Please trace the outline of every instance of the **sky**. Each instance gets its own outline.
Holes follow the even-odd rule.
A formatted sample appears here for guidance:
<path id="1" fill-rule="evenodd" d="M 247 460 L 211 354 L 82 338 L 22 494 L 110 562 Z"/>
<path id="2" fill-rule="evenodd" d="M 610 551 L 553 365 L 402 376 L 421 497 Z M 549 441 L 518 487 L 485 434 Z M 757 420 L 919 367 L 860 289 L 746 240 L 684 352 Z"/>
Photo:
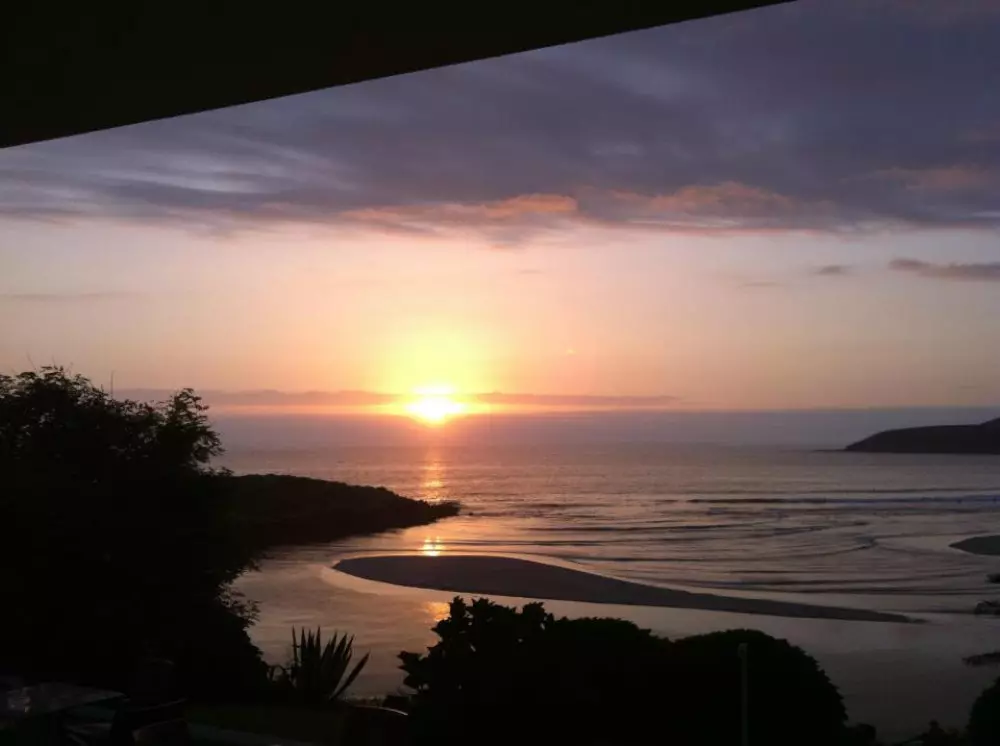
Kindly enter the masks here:
<path id="1" fill-rule="evenodd" d="M 801 0 L 785 5 L 0 151 L 0 372 L 56 363 L 128 391 L 195 387 L 232 406 L 374 407 L 422 387 L 443 387 L 497 406 L 722 410 L 997 405 L 1000 401 L 1000 155 L 1000 0 Z"/>

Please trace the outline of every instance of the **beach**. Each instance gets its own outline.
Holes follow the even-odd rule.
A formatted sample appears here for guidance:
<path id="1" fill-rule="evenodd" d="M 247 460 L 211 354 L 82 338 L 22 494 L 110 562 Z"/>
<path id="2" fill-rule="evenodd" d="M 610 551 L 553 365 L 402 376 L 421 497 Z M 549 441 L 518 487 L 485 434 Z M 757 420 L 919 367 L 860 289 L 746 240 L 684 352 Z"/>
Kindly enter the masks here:
<path id="1" fill-rule="evenodd" d="M 985 576 L 998 570 L 996 557 L 950 548 L 960 538 L 1000 534 L 1000 460 L 958 457 L 894 456 L 820 451 L 650 445 L 646 446 L 363 448 L 232 453 L 225 464 L 237 473 L 268 471 L 387 486 L 397 493 L 430 501 L 460 499 L 463 513 L 435 524 L 306 547 L 275 550 L 235 588 L 259 604 L 259 617 L 250 632 L 270 663 L 286 662 L 293 625 L 355 634 L 355 648 L 372 656 L 354 688 L 362 696 L 396 691 L 402 680 L 398 652 L 425 650 L 437 640 L 432 628 L 446 615 L 451 598 L 487 596 L 502 604 L 519 606 L 539 599 L 555 616 L 624 618 L 669 639 L 734 628 L 758 629 L 799 646 L 814 655 L 843 694 L 851 720 L 874 723 L 885 740 L 901 739 L 919 731 L 931 716 L 950 728 L 964 726 L 973 700 L 997 676 L 994 668 L 969 668 L 962 659 L 996 649 L 995 620 L 971 612 L 990 591 Z M 895 614 L 923 624 L 857 621 L 859 609 L 867 621 Z M 519 558 L 526 563 L 496 562 L 496 558 Z M 433 565 L 416 564 L 423 559 L 447 561 Z M 373 560 L 394 555 L 412 560 Z M 487 564 L 469 565 L 470 555 Z"/>
<path id="2" fill-rule="evenodd" d="M 993 556 L 1000 555 L 1000 535 L 986 535 L 968 538 L 951 544 L 950 547 L 972 554 L 988 556 Z"/>
<path id="3" fill-rule="evenodd" d="M 910 622 L 904 615 L 867 610 L 693 592 L 632 582 L 584 571 L 538 562 L 508 557 L 473 555 L 455 555 L 439 557 L 416 555 L 385 555 L 344 559 L 335 564 L 336 570 L 356 577 L 394 585 L 475 595 L 489 595 L 587 603 L 678 608 L 803 618 L 863 621 Z"/>

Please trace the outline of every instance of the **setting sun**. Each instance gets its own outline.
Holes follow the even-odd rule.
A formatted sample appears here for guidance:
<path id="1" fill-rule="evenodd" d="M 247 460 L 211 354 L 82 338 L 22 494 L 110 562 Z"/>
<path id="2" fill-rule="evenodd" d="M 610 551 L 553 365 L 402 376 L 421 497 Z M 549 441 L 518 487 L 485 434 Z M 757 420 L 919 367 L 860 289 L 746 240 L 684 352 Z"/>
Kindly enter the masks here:
<path id="1" fill-rule="evenodd" d="M 416 398 L 405 405 L 405 411 L 412 417 L 426 424 L 433 425 L 441 424 L 453 417 L 465 413 L 467 409 L 466 405 L 454 398 L 454 390 L 450 387 L 442 386 L 420 388 L 415 391 Z"/>

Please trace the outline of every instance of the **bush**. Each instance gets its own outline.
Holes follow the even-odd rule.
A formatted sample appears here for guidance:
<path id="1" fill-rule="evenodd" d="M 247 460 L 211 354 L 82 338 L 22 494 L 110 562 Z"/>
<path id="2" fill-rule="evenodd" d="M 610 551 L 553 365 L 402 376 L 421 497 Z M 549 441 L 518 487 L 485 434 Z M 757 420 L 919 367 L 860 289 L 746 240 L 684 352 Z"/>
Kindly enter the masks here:
<path id="1" fill-rule="evenodd" d="M 433 629 L 441 640 L 425 654 L 401 653 L 406 685 L 415 690 L 411 711 L 419 742 L 446 744 L 468 739 L 483 743 L 506 743 L 523 740 L 584 743 L 683 743 L 691 746 L 740 742 L 741 702 L 740 645 L 748 645 L 749 723 L 752 742 L 778 746 L 785 744 L 840 744 L 845 735 L 845 712 L 839 693 L 813 659 L 797 647 L 757 631 L 739 630 L 692 637 L 672 643 L 619 619 L 556 619 L 539 604 L 528 604 L 520 611 L 479 599 L 469 605 L 456 598 L 447 617 Z"/>
<path id="2" fill-rule="evenodd" d="M 739 629 L 684 638 L 672 645 L 671 674 L 679 682 L 677 709 L 671 729 L 678 743 L 697 744 L 739 743 L 741 715 L 741 645 L 746 645 L 748 681 L 748 728 L 751 742 L 770 746 L 833 745 L 842 742 L 846 714 L 840 694 L 814 659 L 800 648 L 756 630 Z"/>
<path id="3" fill-rule="evenodd" d="M 669 643 L 628 622 L 614 619 L 555 619 L 540 603 L 528 604 L 521 611 L 480 599 L 469 605 L 457 598 L 451 604 L 449 616 L 433 628 L 441 640 L 424 655 L 404 652 L 400 655 L 407 685 L 415 691 L 410 712 L 418 743 L 452 744 L 471 739 L 478 743 L 509 743 L 523 740 L 586 743 L 643 739 L 645 717 L 655 709 L 657 720 L 667 699 L 662 689 L 663 660 Z"/>
<path id="4" fill-rule="evenodd" d="M 1000 677 L 992 685 L 982 692 L 973 704 L 970 714 L 967 731 L 969 742 L 972 746 L 994 746 L 1000 742 Z"/>

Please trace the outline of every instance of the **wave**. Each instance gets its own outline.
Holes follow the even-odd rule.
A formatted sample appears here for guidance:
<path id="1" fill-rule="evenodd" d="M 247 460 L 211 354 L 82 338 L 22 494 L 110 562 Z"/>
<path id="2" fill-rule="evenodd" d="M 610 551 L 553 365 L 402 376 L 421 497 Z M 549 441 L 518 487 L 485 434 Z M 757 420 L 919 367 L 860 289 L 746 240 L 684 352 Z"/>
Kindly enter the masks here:
<path id="1" fill-rule="evenodd" d="M 800 496 L 792 497 L 706 497 L 690 498 L 685 502 L 700 504 L 738 505 L 745 504 L 782 505 L 811 504 L 844 504 L 857 505 L 892 504 L 896 505 L 913 504 L 960 504 L 964 503 L 987 504 L 1000 502 L 1000 493 L 953 495 L 929 495 L 919 496 L 911 494 L 917 492 L 925 493 L 929 490 L 911 491 L 884 491 L 880 493 L 865 491 L 871 497 L 838 497 L 842 494 L 854 494 L 850 492 L 827 491 L 828 496 L 804 497 Z M 906 497 L 892 497 L 887 495 L 905 493 Z"/>
<path id="2" fill-rule="evenodd" d="M 777 488 L 747 488 L 709 489 L 700 491 L 701 494 L 712 495 L 767 494 L 909 494 L 964 493 L 974 494 L 985 493 L 1000 493 L 1000 486 L 991 487 L 971 486 L 951 486 L 947 487 L 858 487 L 850 488 L 824 487 L 783 489 Z"/>
<path id="3" fill-rule="evenodd" d="M 588 533 L 628 534 L 633 533 L 660 535 L 665 532 L 707 531 L 725 529 L 733 529 L 744 530 L 755 527 L 767 527 L 773 524 L 769 521 L 746 522 L 748 521 L 701 523 L 684 523 L 651 521 L 641 525 L 599 524 L 582 524 L 543 526 L 536 529 L 540 534 L 566 532 L 583 534 Z"/>

